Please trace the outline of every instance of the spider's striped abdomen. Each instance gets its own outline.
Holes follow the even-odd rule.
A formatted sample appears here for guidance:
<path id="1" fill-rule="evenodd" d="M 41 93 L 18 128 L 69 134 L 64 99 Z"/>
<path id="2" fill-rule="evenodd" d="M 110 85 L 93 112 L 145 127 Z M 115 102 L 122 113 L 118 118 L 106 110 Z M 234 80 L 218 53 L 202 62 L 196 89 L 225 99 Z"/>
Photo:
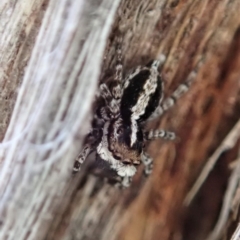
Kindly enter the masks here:
<path id="1" fill-rule="evenodd" d="M 129 122 L 133 121 L 142 122 L 147 120 L 152 114 L 159 105 L 162 98 L 163 92 L 163 88 L 161 78 L 158 72 L 157 68 L 150 68 L 144 67 L 142 68 L 138 68 L 135 72 L 128 76 L 126 81 L 124 85 L 123 94 L 121 101 L 120 108 L 120 112 L 122 117 L 125 122 Z"/>

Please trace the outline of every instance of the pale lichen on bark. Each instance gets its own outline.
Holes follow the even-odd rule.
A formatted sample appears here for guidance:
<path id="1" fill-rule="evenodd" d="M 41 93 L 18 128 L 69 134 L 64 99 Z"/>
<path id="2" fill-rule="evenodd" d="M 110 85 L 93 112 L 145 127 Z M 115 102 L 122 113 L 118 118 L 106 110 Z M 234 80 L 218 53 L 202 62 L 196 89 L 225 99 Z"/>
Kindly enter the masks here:
<path id="1" fill-rule="evenodd" d="M 0 209 L 2 226 L 0 235 L 0 239 L 44 239 L 48 228 L 58 204 L 63 201 L 69 179 L 71 175 L 71 165 L 89 124 L 88 117 L 93 97 L 95 93 L 103 54 L 107 39 L 119 1 L 53 1 L 49 2 L 41 24 L 37 38 L 31 53 L 31 58 L 28 63 L 9 124 L 1 146 L 1 154 L 2 160 L 0 177 L 1 181 L 0 191 L 1 197 Z M 14 22 L 14 26 L 9 26 L 11 22 L 6 21 L 5 31 L 7 36 L 2 41 L 7 53 L 2 52 L 4 57 L 8 58 L 9 45 L 14 47 L 12 53 L 15 57 L 12 61 L 17 65 L 16 54 L 25 45 L 19 40 L 19 50 L 15 41 L 23 24 L 25 28 L 21 31 L 25 32 L 31 29 L 31 21 L 27 22 L 31 16 L 41 14 L 43 1 L 33 2 L 17 1 L 2 9 L 9 7 L 10 19 Z M 7 32 L 8 28 L 16 31 Z M 19 86 L 15 83 L 14 90 Z M 16 12 L 16 18 L 12 17 Z"/>

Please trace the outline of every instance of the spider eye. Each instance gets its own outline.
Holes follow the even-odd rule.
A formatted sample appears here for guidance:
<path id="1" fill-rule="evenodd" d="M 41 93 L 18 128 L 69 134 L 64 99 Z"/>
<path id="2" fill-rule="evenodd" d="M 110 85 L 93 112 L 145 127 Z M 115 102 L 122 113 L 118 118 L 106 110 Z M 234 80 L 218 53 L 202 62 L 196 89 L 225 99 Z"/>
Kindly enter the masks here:
<path id="1" fill-rule="evenodd" d="M 130 165 L 131 163 L 131 162 L 127 160 L 126 162 L 126 160 L 122 162 L 124 163 L 122 164 Z"/>
<path id="2" fill-rule="evenodd" d="M 113 153 L 113 157 L 117 160 L 121 160 L 123 158 L 121 156 L 114 154 Z"/>
<path id="3" fill-rule="evenodd" d="M 136 166 L 140 165 L 140 162 L 134 162 L 132 163 Z"/>

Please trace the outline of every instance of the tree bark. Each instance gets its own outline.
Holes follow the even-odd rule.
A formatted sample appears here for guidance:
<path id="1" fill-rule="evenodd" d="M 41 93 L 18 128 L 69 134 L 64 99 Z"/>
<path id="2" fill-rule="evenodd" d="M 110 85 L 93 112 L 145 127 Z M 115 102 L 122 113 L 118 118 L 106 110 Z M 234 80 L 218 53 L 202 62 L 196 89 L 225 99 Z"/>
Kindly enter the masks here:
<path id="1" fill-rule="evenodd" d="M 41 0 L 29 1 L 16 0 L 0 2 L 1 42 L 1 102 L 0 133 L 3 140 L 0 146 L 1 154 L 0 185 L 0 210 L 1 224 L 0 239 L 127 239 L 135 240 L 156 239 L 167 240 L 171 239 L 198 240 L 206 239 L 217 221 L 230 174 L 229 163 L 238 158 L 239 140 L 221 155 L 211 174 L 190 206 L 184 208 L 183 201 L 204 165 L 239 120 L 240 112 L 240 19 L 239 14 L 240 2 L 236 0 L 216 1 L 198 0 L 194 1 L 134 0 L 84 0 L 80 1 L 68 0 Z M 148 152 L 154 159 L 154 173 L 146 180 L 142 175 L 142 168 L 140 168 L 130 188 L 125 190 L 116 189 L 102 179 L 91 174 L 91 160 L 85 165 L 80 174 L 73 177 L 71 172 L 75 156 L 81 149 L 84 137 L 90 126 L 92 114 L 91 108 L 100 78 L 104 81 L 113 71 L 115 62 L 115 42 L 117 33 L 123 36 L 124 73 L 140 64 L 144 64 L 162 54 L 167 57 L 161 71 L 165 86 L 164 93 L 167 98 L 180 83 L 184 83 L 190 76 L 195 80 L 189 91 L 162 117 L 150 123 L 148 128 L 162 128 L 177 132 L 178 140 L 174 142 L 154 141 L 147 148 Z M 224 239 L 224 232 L 230 236 L 232 229 L 226 225 L 217 237 L 210 236 L 209 240 Z"/>

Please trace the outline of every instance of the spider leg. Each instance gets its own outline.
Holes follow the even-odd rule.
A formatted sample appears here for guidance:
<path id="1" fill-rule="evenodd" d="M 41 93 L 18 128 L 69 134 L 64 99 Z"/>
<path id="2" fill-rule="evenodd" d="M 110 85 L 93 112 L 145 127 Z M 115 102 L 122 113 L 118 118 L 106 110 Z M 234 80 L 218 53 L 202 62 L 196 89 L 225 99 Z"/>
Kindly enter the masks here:
<path id="1" fill-rule="evenodd" d="M 149 64 L 151 64 L 151 68 L 154 69 L 158 70 L 158 69 L 160 66 L 161 68 L 164 63 L 166 59 L 166 56 L 162 54 L 160 54 L 158 58 L 154 60 Z"/>
<path id="2" fill-rule="evenodd" d="M 123 73 L 122 54 L 122 41 L 123 41 L 122 37 L 118 36 L 116 39 L 116 57 L 115 74 L 112 80 L 111 82 L 110 80 L 110 85 L 107 91 L 108 91 L 108 96 L 112 97 L 105 102 L 113 109 L 115 109 L 115 108 L 122 96 L 122 89 Z"/>
<path id="3" fill-rule="evenodd" d="M 91 145 L 89 144 L 85 144 L 85 147 L 84 145 L 83 149 L 75 160 L 75 162 L 73 168 L 73 173 L 75 173 L 79 171 L 80 171 L 81 167 L 82 163 L 83 164 L 87 157 L 93 149 Z"/>
<path id="4" fill-rule="evenodd" d="M 166 140 L 174 140 L 176 138 L 176 134 L 173 132 L 167 131 L 160 129 L 156 130 L 152 130 L 145 132 L 146 140 L 151 140 L 155 139 L 162 138 Z"/>
<path id="5" fill-rule="evenodd" d="M 119 102 L 120 100 L 115 98 L 113 92 L 111 93 L 111 92 L 108 86 L 104 83 L 103 82 L 100 86 L 100 94 L 104 100 L 106 105 L 107 106 L 103 106 L 105 107 L 100 108 L 100 112 L 101 111 L 103 116 L 106 116 L 110 114 L 109 111 L 114 114 L 117 114 L 119 111 Z M 106 117 L 102 117 L 107 120 L 109 119 L 110 116 L 108 116 L 108 119 Z M 112 91 L 114 90 L 114 86 L 112 90 Z M 121 87 L 120 84 L 119 87 Z"/>
<path id="6" fill-rule="evenodd" d="M 105 101 L 105 103 L 107 103 L 111 102 L 112 98 L 112 95 L 108 86 L 104 83 L 102 83 L 102 85 L 101 83 L 99 87 L 100 91 L 100 95 Z"/>
<path id="7" fill-rule="evenodd" d="M 122 72 L 123 68 L 122 63 L 122 52 L 121 47 L 122 43 L 122 39 L 121 37 L 117 37 L 117 41 L 116 54 L 117 55 L 115 71 L 115 75 L 108 85 L 106 83 L 102 83 L 100 86 L 100 97 L 101 95 L 104 100 L 106 105 L 106 110 L 101 110 L 106 112 L 108 111 L 107 109 L 114 115 L 116 116 L 119 112 L 119 105 L 122 95 L 122 76 L 123 76 Z"/>
<path id="8" fill-rule="evenodd" d="M 153 161 L 151 157 L 145 152 L 142 154 L 142 159 L 141 159 L 143 164 L 144 164 L 145 167 L 144 172 L 146 176 L 150 175 L 152 173 L 153 165 Z"/>
<path id="9" fill-rule="evenodd" d="M 73 173 L 80 171 L 81 167 L 81 166 L 85 161 L 88 156 L 95 148 L 98 142 L 100 141 L 101 137 L 102 134 L 101 129 L 93 128 L 89 134 L 88 134 L 86 139 L 85 142 L 86 142 L 82 150 L 79 154 L 75 160 L 73 168 Z"/>
<path id="10" fill-rule="evenodd" d="M 171 107 L 175 105 L 176 101 L 181 97 L 188 91 L 194 80 L 196 75 L 195 71 L 194 71 L 192 72 L 191 72 L 186 82 L 179 85 L 177 88 L 170 97 L 166 98 L 155 111 L 152 115 L 148 120 L 152 120 L 162 115 L 164 115 L 162 114 L 171 108 Z"/>
<path id="11" fill-rule="evenodd" d="M 99 121 L 103 120 L 104 122 L 110 120 L 110 118 L 111 118 L 109 109 L 106 107 L 103 107 L 99 108 L 97 113 L 98 119 L 96 117 L 97 121 Z"/>
<path id="12" fill-rule="evenodd" d="M 115 99 L 120 99 L 122 95 L 122 86 L 123 72 L 122 55 L 122 44 L 123 40 L 122 37 L 118 36 L 116 40 L 117 43 L 115 44 L 117 45 L 116 50 L 116 61 L 115 72 L 114 81 L 115 83 L 112 89 L 112 94 Z"/>

